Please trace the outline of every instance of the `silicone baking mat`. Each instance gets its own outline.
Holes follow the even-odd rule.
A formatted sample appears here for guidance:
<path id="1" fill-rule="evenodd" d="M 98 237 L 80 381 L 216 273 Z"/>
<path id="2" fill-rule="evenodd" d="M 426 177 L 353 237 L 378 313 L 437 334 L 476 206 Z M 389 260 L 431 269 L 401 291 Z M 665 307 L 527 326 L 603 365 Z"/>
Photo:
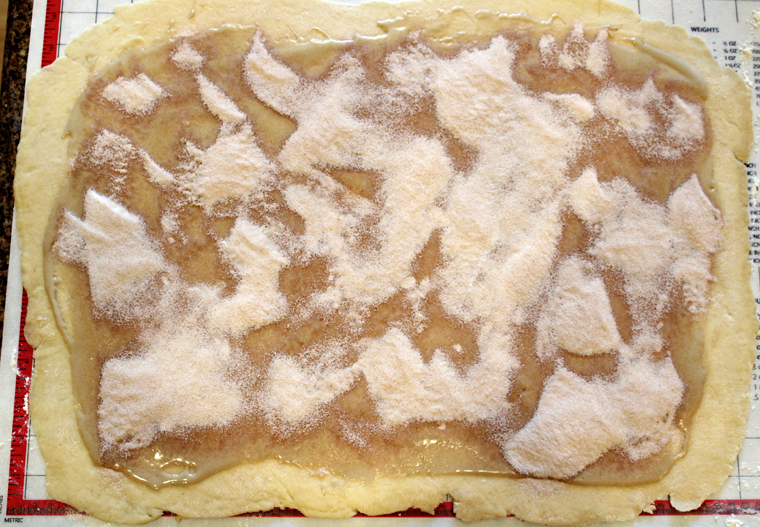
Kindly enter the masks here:
<path id="1" fill-rule="evenodd" d="M 34 362 L 33 351 L 22 335 L 26 314 L 26 298 L 21 287 L 17 247 L 14 239 L 12 243 L 4 334 L 0 362 L 0 515 L 4 524 L 21 523 L 36 525 L 76 525 L 96 522 L 66 505 L 50 499 L 45 490 L 44 479 L 45 465 L 39 453 L 27 413 L 27 399 Z M 720 63 L 739 72 L 753 89 L 756 136 L 760 137 L 760 29 L 760 0 L 623 0 L 623 4 L 640 13 L 642 17 L 684 26 L 691 34 L 703 38 Z M 760 525 L 760 441 L 760 341 L 758 340 L 755 368 L 751 390 L 752 404 L 745 443 L 731 475 L 723 488 L 699 509 L 686 514 L 674 510 L 667 501 L 655 502 L 656 510 L 628 523 L 637 525 L 723 525 L 734 527 L 750 524 Z M 28 75 L 53 62 L 71 39 L 94 24 L 103 21 L 113 13 L 114 6 L 130 0 L 35 0 Z M 760 181 L 756 167 L 760 157 L 756 148 L 747 169 L 750 198 L 750 235 L 752 248 L 749 257 L 753 266 L 752 284 L 757 305 L 760 301 Z M 370 524 L 375 527 L 389 523 L 396 525 L 454 525 L 452 502 L 443 502 L 432 516 L 413 510 L 383 518 L 360 517 L 343 521 L 342 525 Z M 220 520 L 191 520 L 192 525 L 328 525 L 330 521 L 303 518 L 297 511 L 277 510 L 272 512 Z M 489 525 L 516 525 L 523 522 L 510 518 L 483 522 Z M 176 524 L 177 519 L 169 516 L 159 519 L 159 524 Z"/>

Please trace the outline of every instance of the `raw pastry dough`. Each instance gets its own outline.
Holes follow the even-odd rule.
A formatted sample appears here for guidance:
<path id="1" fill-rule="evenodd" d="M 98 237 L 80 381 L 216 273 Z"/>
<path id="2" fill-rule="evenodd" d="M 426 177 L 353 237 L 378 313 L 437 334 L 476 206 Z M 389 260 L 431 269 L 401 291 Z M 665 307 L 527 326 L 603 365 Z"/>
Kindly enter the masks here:
<path id="1" fill-rule="evenodd" d="M 726 479 L 743 437 L 756 321 L 749 280 L 745 174 L 751 139 L 748 91 L 736 75 L 717 66 L 706 47 L 677 28 L 643 20 L 613 3 L 478 0 L 345 6 L 306 0 L 276 2 L 155 0 L 117 9 L 115 17 L 72 42 L 62 57 L 30 82 L 15 187 L 24 284 L 30 299 L 27 334 L 36 358 L 30 410 L 47 468 L 50 495 L 106 521 L 147 522 L 166 510 L 185 517 L 214 517 L 287 506 L 318 517 L 382 514 L 414 507 L 431 512 L 449 493 L 463 521 L 512 515 L 532 522 L 568 524 L 629 519 L 666 496 L 682 511 L 695 508 Z M 170 469 L 193 483 L 152 487 L 137 481 L 144 466 L 129 456 L 179 430 L 224 428 L 245 414 L 284 437 L 295 437 L 358 385 L 364 391 L 381 434 L 441 433 L 442 439 L 475 425 L 496 454 L 497 471 L 454 464 L 356 475 L 340 464 L 286 463 L 265 455 L 230 463 L 195 483 L 192 463 L 178 456 Z M 242 338 L 260 329 L 350 305 L 347 329 L 366 325 L 371 310 L 402 290 L 410 317 L 353 343 L 354 360 L 346 362 L 345 342 L 322 342 L 322 359 L 272 352 L 264 373 L 235 359 Z M 197 89 L 198 105 L 214 123 L 211 144 L 184 142 L 182 163 L 156 158 L 144 138 L 113 131 L 114 122 L 86 121 L 93 105 L 111 106 L 123 129 L 183 99 L 152 72 L 151 51 L 163 45 L 170 52 L 172 67 Z M 584 144 L 583 127 L 603 121 L 617 142 L 629 144 L 641 167 L 692 159 L 694 172 L 659 194 L 577 161 Z M 173 192 L 206 217 L 222 219 L 214 238 L 227 286 L 193 283 L 194 261 L 181 268 L 155 240 L 158 231 L 183 241 L 185 216 L 160 201 Z M 225 53 L 204 44 L 204 31 L 224 26 L 208 40 L 239 31 L 247 36 L 238 81 L 258 102 L 298 123 L 274 154 L 261 141 L 250 110 L 207 62 Z M 452 359 L 463 345 L 422 358 L 415 335 L 424 331 L 430 294 L 448 317 L 477 328 L 478 363 L 461 365 Z M 280 286 L 283 270 L 319 257 L 331 264 L 327 285 L 298 313 Z M 690 376 L 664 343 L 687 337 L 666 335 L 657 323 L 671 304 L 667 294 L 677 296 L 689 321 L 675 327 L 698 344 L 704 371 Z M 514 58 L 532 48 L 534 63 L 599 81 L 591 97 L 572 86 L 538 94 L 522 86 L 537 73 Z M 300 226 L 296 247 L 280 222 L 218 212 L 228 204 L 254 203 L 276 188 Z M 360 111 L 375 103 L 398 129 L 426 98 L 436 102 L 435 134 L 390 136 Z M 542 389 L 518 427 L 510 424 L 511 398 L 526 358 L 547 368 Z M 341 43 L 355 39 L 357 47 L 384 39 L 392 43 L 382 62 L 385 81 L 373 80 L 355 55 L 340 53 Z M 99 381 L 87 383 L 77 337 L 92 326 L 89 342 L 140 342 L 140 346 L 94 356 Z M 381 175 L 381 190 L 360 187 L 344 196 L 325 168 L 347 165 Z M 429 277 L 415 276 L 413 264 L 436 230 L 442 262 Z M 661 67 L 626 86 L 606 77 L 623 55 L 639 71 L 655 60 Z M 130 174 L 137 165 L 156 200 L 156 210 L 134 210 Z M 300 46 L 323 46 L 326 64 L 288 65 Z M 591 235 L 570 252 L 561 225 L 570 216 Z M 381 234 L 373 256 L 358 260 L 362 229 Z M 520 355 L 517 329 L 532 326 L 536 354 Z M 621 327 L 612 282 L 632 312 L 628 329 Z M 85 303 L 74 283 L 78 272 L 90 286 Z M 663 470 L 635 472 L 636 462 L 648 459 Z M 471 165 L 456 166 L 447 157 L 455 147 Z M 608 364 L 600 372 L 582 372 L 583 360 Z M 342 437 L 348 445 L 364 441 L 349 426 Z M 134 337 L 161 312 L 174 315 Z M 303 176 L 278 187 L 279 171 Z M 377 84 L 397 86 L 385 100 Z M 167 392 L 144 391 L 146 379 Z M 79 98 L 101 88 L 102 98 Z M 162 393 L 183 399 L 173 407 Z M 99 334 L 105 324 L 125 328 Z M 189 377 L 175 365 L 192 364 Z M 122 66 L 128 74 L 108 79 Z"/>

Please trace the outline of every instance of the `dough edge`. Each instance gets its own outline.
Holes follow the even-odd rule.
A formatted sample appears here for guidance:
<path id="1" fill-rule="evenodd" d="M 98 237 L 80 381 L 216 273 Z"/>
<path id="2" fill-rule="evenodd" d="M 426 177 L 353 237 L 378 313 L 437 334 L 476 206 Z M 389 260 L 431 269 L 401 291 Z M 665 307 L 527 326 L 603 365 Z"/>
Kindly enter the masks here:
<path id="1" fill-rule="evenodd" d="M 749 404 L 748 386 L 754 354 L 755 305 L 749 286 L 746 173 L 741 161 L 747 161 L 752 140 L 749 90 L 737 75 L 716 65 L 703 41 L 687 35 L 684 29 L 642 20 L 629 9 L 604 1 L 567 0 L 560 8 L 548 1 L 508 0 L 427 1 L 396 4 L 368 3 L 355 7 L 310 0 L 261 1 L 239 0 L 153 0 L 116 9 L 115 17 L 85 33 L 66 47 L 66 56 L 34 76 L 27 88 L 28 105 L 17 161 L 15 187 L 17 223 L 22 254 L 23 282 L 29 298 L 26 337 L 35 350 L 35 369 L 30 398 L 31 417 L 47 467 L 47 484 L 50 495 L 102 520 L 136 524 L 152 520 L 166 510 L 184 517 L 216 517 L 280 507 L 294 507 L 310 517 L 349 517 L 358 512 L 375 515 L 416 507 L 431 513 L 447 494 L 453 496 L 457 516 L 466 522 L 512 514 L 526 521 L 561 525 L 632 519 L 655 500 L 668 498 L 681 510 L 693 509 L 719 488 L 729 474 L 742 441 Z M 236 466 L 189 487 L 170 487 L 155 491 L 115 472 L 94 466 L 80 438 L 76 420 L 68 352 L 56 324 L 44 285 L 42 240 L 60 188 L 69 172 L 65 131 L 69 114 L 90 76 L 127 49 L 226 24 L 257 25 L 269 35 L 306 35 L 315 26 L 334 38 L 381 34 L 379 22 L 400 13 L 418 13 L 423 18 L 457 6 L 508 13 L 524 13 L 538 20 L 548 20 L 557 13 L 564 22 L 611 26 L 616 39 L 636 38 L 688 62 L 708 84 L 707 113 L 713 127 L 714 202 L 722 209 L 726 226 L 724 242 L 713 269 L 712 299 L 704 323 L 706 377 L 703 397 L 696 412 L 685 451 L 666 476 L 656 483 L 615 487 L 475 475 L 384 478 L 365 484 L 271 461 Z"/>

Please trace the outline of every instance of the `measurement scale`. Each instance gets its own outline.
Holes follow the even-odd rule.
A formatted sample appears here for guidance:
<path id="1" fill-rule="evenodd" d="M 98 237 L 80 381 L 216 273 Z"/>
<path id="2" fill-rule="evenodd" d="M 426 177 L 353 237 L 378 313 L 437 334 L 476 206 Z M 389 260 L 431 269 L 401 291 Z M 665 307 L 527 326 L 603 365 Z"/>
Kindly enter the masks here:
<path id="1" fill-rule="evenodd" d="M 20 280 L 12 258 L 9 273 L 9 299 L 19 299 L 18 342 L 4 343 L 0 373 L 0 515 L 5 523 L 31 523 L 35 525 L 73 525 L 82 521 L 83 514 L 67 505 L 49 498 L 44 490 L 44 471 L 28 416 L 28 397 L 34 361 L 33 350 L 23 335 L 27 305 L 26 294 L 20 290 Z M 742 74 L 752 87 L 755 115 L 760 108 L 760 43 L 751 38 L 755 29 L 750 23 L 755 11 L 760 11 L 760 0 L 688 0 L 677 3 L 673 0 L 622 0 L 623 4 L 638 12 L 642 17 L 684 26 L 690 34 L 701 37 L 707 44 L 717 62 Z M 652 512 L 641 516 L 635 524 L 670 525 L 678 517 L 720 522 L 729 526 L 728 516 L 738 516 L 734 527 L 750 522 L 760 526 L 760 477 L 760 341 L 759 339 L 751 395 L 753 403 L 747 428 L 747 438 L 734 470 L 723 490 L 696 510 L 684 513 L 675 510 L 668 501 L 656 501 Z M 43 27 L 33 23 L 29 60 L 31 69 L 51 64 L 72 38 L 91 25 L 108 17 L 115 3 L 128 3 L 122 0 L 37 0 L 35 9 L 44 8 Z M 758 157 L 756 149 L 747 167 L 748 185 L 750 193 L 750 231 L 751 251 L 749 257 L 753 267 L 752 285 L 757 304 L 760 305 L 760 182 L 757 169 Z M 298 511 L 286 509 L 245 515 L 247 522 L 276 521 L 273 517 L 303 517 Z M 435 511 L 432 517 L 445 521 L 454 517 L 452 501 L 445 501 Z M 417 509 L 387 516 L 414 518 L 431 516 Z M 214 525 L 237 525 L 241 519 L 207 520 Z M 6 315 L 5 335 L 12 334 L 7 323 L 15 317 Z M 523 523 L 513 519 L 505 519 L 506 524 L 517 525 Z M 358 521 L 373 522 L 370 518 L 360 515 Z M 3 477 L 8 472 L 8 487 L 4 488 Z M 755 125 L 756 137 L 760 137 L 760 126 Z M 15 309 L 10 301 L 5 313 Z M 10 294 L 13 286 L 18 289 L 17 294 Z"/>
<path id="2" fill-rule="evenodd" d="M 76 510 L 63 503 L 53 500 L 31 500 L 25 499 L 25 485 L 27 478 L 27 460 L 29 456 L 29 432 L 28 399 L 31 376 L 33 368 L 33 349 L 27 342 L 23 334 L 25 324 L 27 308 L 27 300 L 25 292 L 22 301 L 21 312 L 20 333 L 16 366 L 17 370 L 13 410 L 13 418 L 10 461 L 6 512 L 6 516 L 55 515 L 78 514 Z"/>
<path id="3" fill-rule="evenodd" d="M 61 13 L 61 4 L 62 0 L 48 0 L 46 8 L 44 32 L 43 47 L 41 66 L 44 67 L 54 62 L 58 55 L 58 48 Z"/>

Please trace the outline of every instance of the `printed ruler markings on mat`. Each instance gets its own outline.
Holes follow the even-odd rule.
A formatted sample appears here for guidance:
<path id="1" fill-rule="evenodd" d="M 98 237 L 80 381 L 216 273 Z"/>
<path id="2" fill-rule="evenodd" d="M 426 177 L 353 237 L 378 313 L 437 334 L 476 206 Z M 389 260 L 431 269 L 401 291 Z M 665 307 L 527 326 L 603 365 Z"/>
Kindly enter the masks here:
<path id="1" fill-rule="evenodd" d="M 27 298 L 25 292 L 23 297 L 15 397 L 7 505 L 7 516 L 76 515 L 76 510 L 62 503 L 47 499 L 26 499 L 25 491 L 29 477 L 40 476 L 28 473 L 30 431 L 27 408 L 27 400 L 33 363 L 33 351 L 23 336 L 26 314 Z M 47 6 L 43 36 L 42 67 L 51 64 L 63 50 L 71 38 L 94 23 L 104 21 L 113 11 L 104 9 L 100 0 L 47 0 Z M 708 500 L 697 510 L 685 513 L 675 510 L 668 501 L 657 501 L 652 515 L 710 515 L 757 514 L 760 509 L 760 499 L 741 499 L 741 469 L 738 460 L 735 473 L 731 478 L 737 480 L 736 488 L 739 499 Z M 673 1 L 659 2 L 650 2 L 646 0 L 635 0 L 634 8 L 644 17 L 651 17 L 654 12 L 663 11 L 661 18 L 671 18 L 671 22 L 677 22 Z M 729 66 L 738 67 L 723 51 L 723 41 L 712 40 L 708 42 L 717 60 Z M 287 509 L 279 509 L 264 513 L 251 513 L 243 516 L 302 516 L 298 511 Z M 453 517 L 453 503 L 448 501 L 441 504 L 432 515 L 438 517 Z M 716 2 L 698 0 L 702 21 L 706 24 L 711 23 L 708 6 Z M 388 516 L 431 516 L 418 510 L 410 510 Z M 754 79 L 756 105 L 760 105 L 760 79 Z M 760 60 L 760 47 L 755 43 L 752 52 L 752 61 Z M 738 23 L 739 19 L 738 1 L 719 3 L 732 5 Z M 758 0 L 740 0 L 756 4 Z"/>
<path id="2" fill-rule="evenodd" d="M 57 57 L 59 53 L 58 43 L 59 39 L 61 15 L 61 0 L 47 0 L 47 8 L 45 17 L 45 21 L 43 39 L 42 66 L 46 66 L 52 63 Z"/>
<path id="3" fill-rule="evenodd" d="M 28 399 L 31 376 L 33 368 L 33 350 L 24 337 L 24 330 L 27 311 L 27 297 L 24 291 L 22 301 L 17 363 L 16 386 L 14 400 L 14 413 L 12 426 L 11 451 L 9 473 L 7 507 L 6 516 L 30 516 L 70 515 L 78 512 L 68 506 L 55 500 L 26 499 L 25 492 L 27 481 L 27 470 L 29 430 L 28 405 Z"/>

